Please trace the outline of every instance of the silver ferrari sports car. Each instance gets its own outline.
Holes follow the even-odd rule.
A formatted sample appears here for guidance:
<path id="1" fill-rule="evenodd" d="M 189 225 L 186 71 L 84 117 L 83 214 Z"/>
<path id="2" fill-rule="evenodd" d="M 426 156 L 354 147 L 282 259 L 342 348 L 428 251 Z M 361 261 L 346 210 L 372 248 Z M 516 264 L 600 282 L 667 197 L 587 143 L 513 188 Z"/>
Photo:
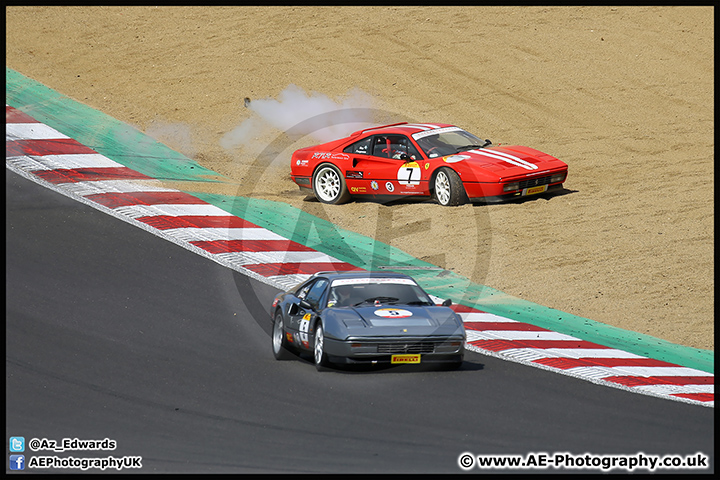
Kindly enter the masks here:
<path id="1" fill-rule="evenodd" d="M 387 272 L 319 272 L 289 291 L 278 294 L 273 300 L 270 313 L 273 321 L 272 347 L 275 358 L 281 360 L 305 353 L 311 354 L 317 369 L 322 371 L 333 364 L 374 363 L 405 364 L 444 363 L 453 368 L 460 367 L 463 361 L 466 335 L 462 320 L 450 307 L 450 299 L 438 306 L 413 278 L 404 274 Z"/>

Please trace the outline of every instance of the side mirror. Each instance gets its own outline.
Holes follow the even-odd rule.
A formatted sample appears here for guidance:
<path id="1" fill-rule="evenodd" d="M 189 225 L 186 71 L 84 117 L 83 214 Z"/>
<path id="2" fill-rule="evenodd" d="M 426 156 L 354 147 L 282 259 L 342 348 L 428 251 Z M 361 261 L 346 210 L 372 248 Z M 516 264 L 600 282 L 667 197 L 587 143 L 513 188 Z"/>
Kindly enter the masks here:
<path id="1" fill-rule="evenodd" d="M 409 155 L 405 153 L 402 153 L 399 158 L 404 161 L 406 161 L 411 160 L 411 159 Z"/>
<path id="2" fill-rule="evenodd" d="M 296 315 L 298 312 L 300 307 L 301 307 L 306 310 L 312 310 L 313 308 L 311 304 L 302 298 L 298 303 L 291 303 L 288 309 L 288 314 L 291 315 Z"/>
<path id="3" fill-rule="evenodd" d="M 452 301 L 449 297 L 448 299 L 444 300 L 442 304 L 442 306 L 444 306 L 448 307 L 452 305 Z"/>

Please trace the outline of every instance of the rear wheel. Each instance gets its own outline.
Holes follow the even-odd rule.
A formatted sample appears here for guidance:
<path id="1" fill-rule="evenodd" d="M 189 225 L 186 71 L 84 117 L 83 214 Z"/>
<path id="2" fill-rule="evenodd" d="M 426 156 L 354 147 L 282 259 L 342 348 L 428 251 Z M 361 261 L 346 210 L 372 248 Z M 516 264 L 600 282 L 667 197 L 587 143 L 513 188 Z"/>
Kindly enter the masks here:
<path id="1" fill-rule="evenodd" d="M 284 330 L 284 324 L 282 314 L 279 310 L 276 314 L 273 325 L 272 336 L 272 345 L 274 357 L 278 360 L 286 360 L 292 357 L 292 355 L 288 348 L 288 343 L 286 338 L 286 334 Z"/>
<path id="2" fill-rule="evenodd" d="M 445 206 L 454 206 L 463 204 L 467 202 L 468 198 L 461 180 L 458 174 L 453 170 L 446 167 L 441 167 L 436 176 L 434 186 L 434 197 L 439 204 Z"/>
<path id="3" fill-rule="evenodd" d="M 312 183 L 313 192 L 316 198 L 322 203 L 335 204 L 345 203 L 351 198 L 344 178 L 339 170 L 332 164 L 326 163 L 320 165 L 313 174 Z"/>

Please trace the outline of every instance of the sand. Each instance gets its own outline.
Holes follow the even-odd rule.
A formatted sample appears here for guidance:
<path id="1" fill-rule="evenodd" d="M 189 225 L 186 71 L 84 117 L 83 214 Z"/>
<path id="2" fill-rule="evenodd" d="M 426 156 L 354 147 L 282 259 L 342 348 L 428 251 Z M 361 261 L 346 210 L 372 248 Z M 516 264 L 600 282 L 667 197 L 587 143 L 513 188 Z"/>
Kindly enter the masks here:
<path id="1" fill-rule="evenodd" d="M 714 24 L 712 7 L 6 7 L 6 66 L 143 131 L 230 179 L 226 184 L 193 186 L 218 193 L 248 195 L 286 202 L 359 233 L 375 237 L 418 257 L 514 296 L 597 321 L 700 349 L 714 349 L 714 87 Z M 562 193 L 508 204 L 442 207 L 430 201 L 384 204 L 360 201 L 328 207 L 305 196 L 290 180 L 289 157 L 294 149 L 316 143 L 309 136 L 285 145 L 272 162 L 258 162 L 259 153 L 283 133 L 266 125 L 244 142 L 229 142 L 237 128 L 258 115 L 250 106 L 277 99 L 294 87 L 310 96 L 366 105 L 380 120 L 453 123 L 500 144 L 526 145 L 558 157 L 569 165 L 569 175 Z"/>

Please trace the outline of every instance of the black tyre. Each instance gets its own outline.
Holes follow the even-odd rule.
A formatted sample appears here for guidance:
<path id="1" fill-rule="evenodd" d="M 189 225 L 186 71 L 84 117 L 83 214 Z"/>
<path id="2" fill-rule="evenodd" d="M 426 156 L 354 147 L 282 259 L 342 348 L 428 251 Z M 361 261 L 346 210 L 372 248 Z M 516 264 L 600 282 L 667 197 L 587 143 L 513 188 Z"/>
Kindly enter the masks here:
<path id="1" fill-rule="evenodd" d="M 468 198 L 461 180 L 458 174 L 450 168 L 441 167 L 436 175 L 434 185 L 434 197 L 439 204 L 445 206 L 455 206 L 467 203 Z"/>
<path id="2" fill-rule="evenodd" d="M 324 332 L 321 323 L 317 323 L 316 329 L 313 352 L 313 357 L 315 365 L 318 371 L 324 371 L 330 367 L 330 363 L 325 352 L 324 347 Z"/>
<path id="3" fill-rule="evenodd" d="M 278 360 L 287 360 L 293 357 L 293 353 L 289 350 L 289 346 L 284 329 L 284 323 L 281 311 L 277 311 L 273 324 L 272 335 L 272 347 L 274 356 Z"/>
<path id="4" fill-rule="evenodd" d="M 312 178 L 312 187 L 314 195 L 320 202 L 330 204 L 339 204 L 347 202 L 350 198 L 350 195 L 345 180 L 338 168 L 333 165 L 328 163 L 323 163 L 315 171 Z"/>

